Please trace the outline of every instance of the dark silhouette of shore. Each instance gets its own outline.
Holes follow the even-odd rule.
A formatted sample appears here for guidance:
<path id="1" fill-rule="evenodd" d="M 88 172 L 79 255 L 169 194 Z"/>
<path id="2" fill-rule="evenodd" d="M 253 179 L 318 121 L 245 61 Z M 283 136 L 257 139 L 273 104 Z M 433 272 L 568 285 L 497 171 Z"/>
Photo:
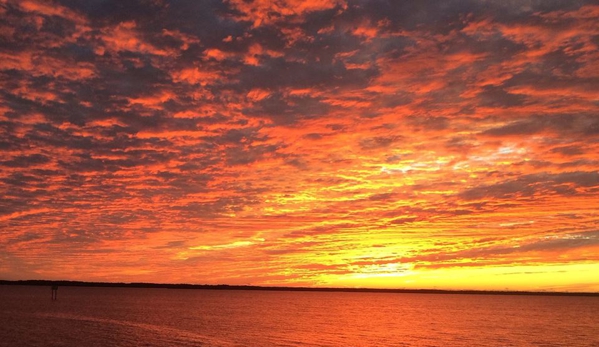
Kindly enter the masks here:
<path id="1" fill-rule="evenodd" d="M 507 291 L 464 290 L 419 289 L 389 289 L 367 288 L 345 288 L 323 287 L 290 287 L 268 286 L 234 285 L 221 284 L 217 285 L 195 284 L 172 284 L 135 282 L 131 283 L 113 282 L 90 282 L 61 280 L 57 281 L 47 280 L 19 280 L 15 281 L 5 280 L 0 280 L 0 285 L 55 286 L 88 287 L 112 287 L 135 288 L 155 288 L 178 289 L 228 290 L 245 290 L 268 291 L 292 291 L 315 292 L 356 292 L 379 293 L 406 293 L 429 294 L 458 294 L 481 295 L 519 295 L 564 296 L 584 296 L 599 297 L 599 292 L 554 292 L 516 291 Z"/>

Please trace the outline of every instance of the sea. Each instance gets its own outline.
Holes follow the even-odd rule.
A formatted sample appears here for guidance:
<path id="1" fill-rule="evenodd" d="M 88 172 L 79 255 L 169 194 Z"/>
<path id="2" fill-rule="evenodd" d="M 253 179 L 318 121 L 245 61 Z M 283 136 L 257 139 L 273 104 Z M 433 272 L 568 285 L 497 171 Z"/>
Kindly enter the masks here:
<path id="1" fill-rule="evenodd" d="M 599 297 L 559 296 L 384 293 L 344 292 L 316 292 L 125 288 L 59 287 L 57 300 L 51 301 L 51 287 L 0 285 L 0 346 L 14 347 L 19 346 L 230 346 L 266 347 L 277 346 L 498 346 L 599 346 Z"/>

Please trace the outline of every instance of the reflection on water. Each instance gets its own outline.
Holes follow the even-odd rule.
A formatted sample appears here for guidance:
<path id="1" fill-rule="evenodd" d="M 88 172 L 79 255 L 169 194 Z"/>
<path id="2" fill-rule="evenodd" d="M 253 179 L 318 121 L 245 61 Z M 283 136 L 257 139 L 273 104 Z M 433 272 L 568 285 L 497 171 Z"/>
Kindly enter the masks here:
<path id="1" fill-rule="evenodd" d="M 0 286 L 0 346 L 279 346 L 557 346 L 599 346 L 598 297 L 515 296 L 363 293 L 236 291 L 61 287 L 58 300 L 52 302 L 50 287 Z"/>

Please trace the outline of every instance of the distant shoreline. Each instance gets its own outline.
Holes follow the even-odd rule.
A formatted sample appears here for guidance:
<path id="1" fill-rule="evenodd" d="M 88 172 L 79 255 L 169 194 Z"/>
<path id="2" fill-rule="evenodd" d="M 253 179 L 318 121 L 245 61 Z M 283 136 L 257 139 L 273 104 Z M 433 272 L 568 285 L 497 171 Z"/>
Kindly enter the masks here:
<path id="1" fill-rule="evenodd" d="M 522 295 L 545 296 L 576 296 L 599 297 L 599 292 L 539 292 L 531 291 L 463 290 L 419 289 L 393 289 L 371 288 L 349 288 L 327 287 L 291 287 L 239 285 L 231 285 L 221 284 L 217 285 L 197 284 L 174 284 L 152 283 L 134 282 L 130 283 L 116 282 L 92 282 L 60 280 L 56 281 L 48 280 L 0 280 L 0 285 L 15 285 L 48 286 L 95 287 L 138 288 L 190 289 L 217 290 L 244 290 L 267 291 L 292 291 L 315 292 L 356 292 L 379 293 L 402 293 L 425 294 L 458 294 L 481 295 Z"/>

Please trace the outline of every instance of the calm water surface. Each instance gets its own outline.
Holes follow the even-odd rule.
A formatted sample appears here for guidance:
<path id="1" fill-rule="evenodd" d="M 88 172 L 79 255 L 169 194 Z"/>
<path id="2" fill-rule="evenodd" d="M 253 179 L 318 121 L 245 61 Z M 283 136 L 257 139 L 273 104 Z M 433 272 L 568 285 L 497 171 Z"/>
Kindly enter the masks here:
<path id="1" fill-rule="evenodd" d="M 51 301 L 50 287 L 0 286 L 0 346 L 300 346 L 599 346 L 599 297 L 576 297 L 362 293 L 238 291 L 64 287 L 58 290 L 58 301 Z"/>

